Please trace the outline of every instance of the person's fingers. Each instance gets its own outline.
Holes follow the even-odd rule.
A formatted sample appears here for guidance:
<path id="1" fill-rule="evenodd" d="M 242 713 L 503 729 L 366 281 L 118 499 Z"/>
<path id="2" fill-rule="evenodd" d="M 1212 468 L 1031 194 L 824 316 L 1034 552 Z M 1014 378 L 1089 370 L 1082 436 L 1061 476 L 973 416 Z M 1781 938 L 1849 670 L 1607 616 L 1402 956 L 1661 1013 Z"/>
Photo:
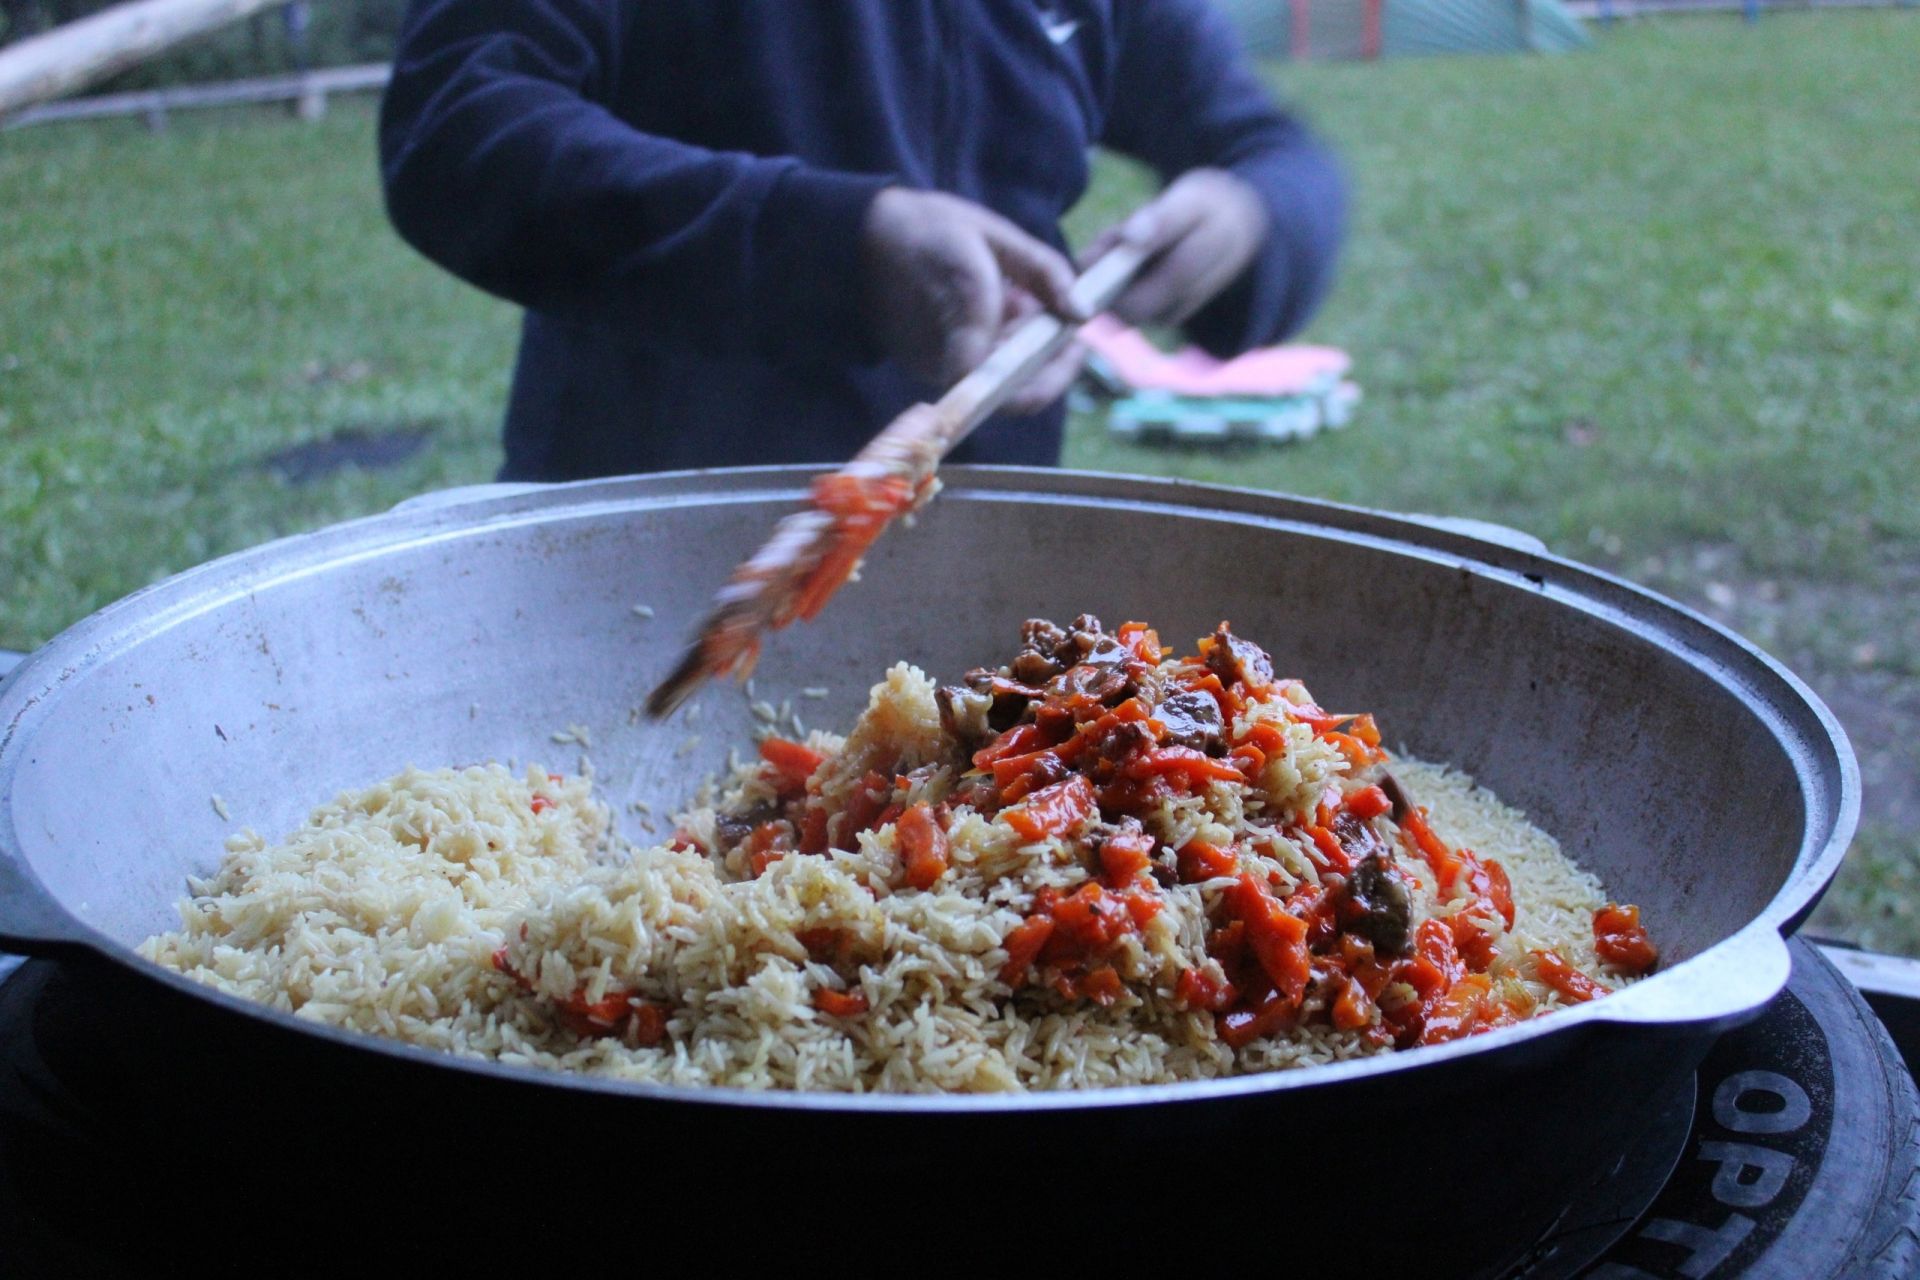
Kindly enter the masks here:
<path id="1" fill-rule="evenodd" d="M 1016 324 L 1040 312 L 1042 308 L 1040 304 L 1031 294 L 1012 282 L 1003 282 L 1002 324 L 1000 337 L 1004 338 Z"/>
<path id="2" fill-rule="evenodd" d="M 1201 228 L 1172 246 L 1153 262 L 1148 271 L 1117 299 L 1111 310 L 1129 324 L 1157 323 L 1180 324 L 1229 284 L 1240 265 L 1223 252 L 1218 237 Z"/>
<path id="3" fill-rule="evenodd" d="M 955 246 L 954 254 L 936 287 L 933 321 L 938 336 L 937 385 L 947 388 L 984 360 L 1002 323 L 1004 288 L 995 255 L 983 240 L 967 237 Z"/>
<path id="4" fill-rule="evenodd" d="M 1025 382 L 1002 406 L 1002 412 L 1015 416 L 1023 416 L 1037 412 L 1049 406 L 1069 390 L 1084 364 L 1087 350 L 1080 342 L 1069 343 Z"/>
<path id="5" fill-rule="evenodd" d="M 1071 297 L 1074 275 L 1072 266 L 1063 254 L 1033 237 L 1009 221 L 982 209 L 980 221 L 981 232 L 1002 272 L 1051 312 L 1069 320 L 1084 320 Z"/>

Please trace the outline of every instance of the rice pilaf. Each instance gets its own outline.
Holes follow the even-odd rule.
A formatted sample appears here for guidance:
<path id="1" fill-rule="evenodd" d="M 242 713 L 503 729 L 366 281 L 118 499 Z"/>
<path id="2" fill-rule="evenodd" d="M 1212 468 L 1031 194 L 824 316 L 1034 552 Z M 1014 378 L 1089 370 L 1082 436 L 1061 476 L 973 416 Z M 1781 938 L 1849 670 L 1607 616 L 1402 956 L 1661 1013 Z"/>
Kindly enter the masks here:
<path id="1" fill-rule="evenodd" d="M 450 1052 L 642 1082 L 847 1091 L 996 1091 L 1172 1082 L 1319 1064 L 1454 1039 L 1607 994 L 1651 969 L 1657 956 L 1637 918 L 1520 814 L 1446 767 L 1390 758 L 1370 717 L 1328 713 L 1226 624 L 1181 658 L 1138 623 L 1110 632 L 1086 615 L 1067 627 L 1030 621 L 1015 661 L 942 688 L 905 663 L 891 669 L 846 737 L 768 738 L 708 804 L 680 814 L 669 842 L 644 848 L 620 839 L 589 778 L 492 766 L 407 772 L 323 807 L 279 844 L 238 834 L 217 874 L 191 884 L 179 929 L 147 940 L 141 954 L 208 984 L 309 1019 Z"/>

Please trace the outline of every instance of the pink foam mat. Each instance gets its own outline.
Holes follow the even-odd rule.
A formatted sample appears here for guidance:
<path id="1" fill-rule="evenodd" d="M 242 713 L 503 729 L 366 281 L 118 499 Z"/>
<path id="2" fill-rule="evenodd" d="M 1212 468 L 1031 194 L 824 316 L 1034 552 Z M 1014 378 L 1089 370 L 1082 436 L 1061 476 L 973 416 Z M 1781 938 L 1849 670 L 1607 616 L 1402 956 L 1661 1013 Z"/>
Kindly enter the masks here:
<path id="1" fill-rule="evenodd" d="M 1338 348 L 1293 344 L 1256 349 L 1224 362 L 1190 346 L 1170 355 L 1157 349 L 1142 333 L 1105 314 L 1094 317 L 1080 331 L 1080 340 L 1111 367 L 1118 377 L 1136 390 L 1158 390 L 1186 396 L 1282 396 L 1306 394 L 1344 375 L 1351 367 L 1351 358 Z"/>

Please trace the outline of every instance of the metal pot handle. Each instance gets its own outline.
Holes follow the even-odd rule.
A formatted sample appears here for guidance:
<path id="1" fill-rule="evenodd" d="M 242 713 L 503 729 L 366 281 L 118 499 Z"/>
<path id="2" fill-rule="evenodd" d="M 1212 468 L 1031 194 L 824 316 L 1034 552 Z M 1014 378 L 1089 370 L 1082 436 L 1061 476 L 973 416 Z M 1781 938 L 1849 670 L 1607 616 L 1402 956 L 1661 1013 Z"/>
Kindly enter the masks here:
<path id="1" fill-rule="evenodd" d="M 94 943 L 89 931 L 58 904 L 26 863 L 10 838 L 9 826 L 0 821 L 0 952 L 33 955 L 46 955 L 80 948 L 93 949 Z M 0 650 L 0 685 L 26 667 L 26 655 Z"/>
<path id="2" fill-rule="evenodd" d="M 39 956 L 67 953 L 77 949 L 98 949 L 93 934 L 61 908 L 12 847 L 0 842 L 0 952 Z"/>
<path id="3" fill-rule="evenodd" d="M 1689 1036 L 1709 1029 L 1716 1033 L 1736 1027 L 1756 1017 L 1785 987 L 1792 968 L 1792 956 L 1776 922 L 1763 917 L 1706 953 L 1681 963 L 1663 974 L 1663 982 L 1637 985 L 1586 1006 L 1593 1020 L 1656 1030 L 1666 1027 Z"/>

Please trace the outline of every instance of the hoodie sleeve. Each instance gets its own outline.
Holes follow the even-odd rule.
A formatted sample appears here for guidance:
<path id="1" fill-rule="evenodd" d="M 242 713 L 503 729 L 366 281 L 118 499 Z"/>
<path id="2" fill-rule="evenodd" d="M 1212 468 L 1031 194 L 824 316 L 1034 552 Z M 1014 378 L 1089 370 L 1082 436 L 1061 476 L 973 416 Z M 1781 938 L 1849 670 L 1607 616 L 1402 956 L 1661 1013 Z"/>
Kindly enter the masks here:
<path id="1" fill-rule="evenodd" d="M 752 354 L 781 360 L 858 359 L 866 344 L 858 294 L 860 233 L 868 205 L 889 179 L 814 168 L 793 160 L 713 151 L 642 132 L 622 122 L 604 105 L 619 72 L 621 0 L 412 0 L 381 114 L 378 139 L 388 212 L 399 233 L 425 255 L 480 288 L 537 311 L 578 323 L 635 330 L 717 354 Z"/>
<path id="2" fill-rule="evenodd" d="M 1185 324 L 1189 338 L 1215 355 L 1226 356 L 1281 340 L 1304 325 L 1331 285 L 1346 218 L 1346 183 L 1334 155 L 1304 125 L 1276 107 L 1223 16 L 1206 0 L 1123 0 L 1115 83 L 1104 142 L 1152 165 L 1166 181 L 1195 166 L 1225 168 L 1251 183 L 1265 203 L 1270 222 L 1268 239 L 1244 274 Z"/>

